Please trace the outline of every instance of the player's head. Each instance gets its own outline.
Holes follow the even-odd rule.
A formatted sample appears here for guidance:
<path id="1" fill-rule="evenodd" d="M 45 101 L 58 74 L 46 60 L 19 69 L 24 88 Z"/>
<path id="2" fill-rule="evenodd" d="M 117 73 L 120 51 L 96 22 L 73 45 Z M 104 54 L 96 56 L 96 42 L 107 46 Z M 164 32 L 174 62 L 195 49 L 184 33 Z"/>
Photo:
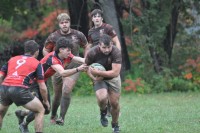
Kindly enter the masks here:
<path id="1" fill-rule="evenodd" d="M 103 14 L 102 10 L 98 9 L 94 9 L 91 13 L 91 17 L 92 17 L 98 14 L 98 16 L 99 14 L 102 18 Z"/>
<path id="2" fill-rule="evenodd" d="M 62 13 L 58 15 L 57 18 L 57 19 L 59 23 L 59 25 L 61 32 L 66 33 L 68 33 L 70 29 L 70 18 L 68 14 L 66 13 Z"/>
<path id="3" fill-rule="evenodd" d="M 94 9 L 91 13 L 91 19 L 95 27 L 98 27 L 102 25 L 103 21 L 103 16 L 102 18 L 103 12 L 99 9 Z"/>
<path id="4" fill-rule="evenodd" d="M 67 56 L 66 57 L 71 53 L 71 49 L 73 48 L 72 40 L 70 39 L 68 39 L 64 37 L 61 37 L 57 40 L 55 50 L 56 54 L 64 53 L 63 54 L 63 55 L 66 54 Z"/>
<path id="5" fill-rule="evenodd" d="M 39 53 L 39 44 L 37 43 L 33 40 L 29 40 L 25 42 L 24 45 L 24 53 L 27 54 L 34 55 L 34 53 L 37 57 Z"/>
<path id="6" fill-rule="evenodd" d="M 100 37 L 99 41 L 99 45 L 101 52 L 105 54 L 106 55 L 108 55 L 112 50 L 112 48 L 113 44 L 112 39 L 109 35 L 105 34 L 102 34 Z"/>
<path id="7" fill-rule="evenodd" d="M 57 17 L 58 22 L 60 22 L 66 20 L 70 21 L 70 16 L 66 13 L 60 13 Z"/>

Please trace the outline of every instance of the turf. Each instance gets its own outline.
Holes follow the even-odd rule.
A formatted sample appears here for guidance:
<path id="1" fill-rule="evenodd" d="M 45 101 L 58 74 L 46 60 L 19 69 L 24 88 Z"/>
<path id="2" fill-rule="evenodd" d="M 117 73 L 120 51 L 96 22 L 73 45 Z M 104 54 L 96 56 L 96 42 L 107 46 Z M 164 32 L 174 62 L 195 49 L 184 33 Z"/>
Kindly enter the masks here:
<path id="1" fill-rule="evenodd" d="M 122 95 L 120 102 L 121 108 L 121 115 L 119 121 L 121 129 L 121 133 L 200 133 L 200 122 L 199 124 L 200 116 L 200 93 L 192 93 L 168 93 L 158 94 L 138 95 L 134 94 Z M 52 125 L 49 123 L 50 115 L 45 116 L 44 133 L 111 133 L 112 131 L 110 123 L 111 118 L 109 118 L 109 127 L 101 127 L 99 119 L 99 109 L 97 105 L 95 96 L 91 96 L 83 97 L 73 96 L 71 105 L 66 116 L 65 122 L 65 126 Z M 17 121 L 14 112 L 18 108 L 13 104 L 9 109 L 4 119 L 3 127 L 0 132 L 5 133 L 19 133 Z M 33 123 L 29 126 L 30 132 L 34 133 Z"/>

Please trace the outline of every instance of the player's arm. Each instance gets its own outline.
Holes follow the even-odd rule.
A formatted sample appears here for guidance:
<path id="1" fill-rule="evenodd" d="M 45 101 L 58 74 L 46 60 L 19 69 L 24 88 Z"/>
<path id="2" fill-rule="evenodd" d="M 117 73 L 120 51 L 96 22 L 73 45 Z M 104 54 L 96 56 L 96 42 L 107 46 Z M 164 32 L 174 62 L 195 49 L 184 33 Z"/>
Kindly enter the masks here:
<path id="1" fill-rule="evenodd" d="M 7 74 L 8 67 L 8 63 L 7 63 L 3 65 L 0 71 L 0 85 L 2 83 L 4 79 Z"/>
<path id="2" fill-rule="evenodd" d="M 85 63 L 85 58 L 80 57 L 76 56 L 74 56 L 71 61 L 74 62 L 81 64 Z"/>
<path id="3" fill-rule="evenodd" d="M 65 77 L 72 75 L 80 71 L 85 71 L 87 68 L 86 64 L 82 64 L 82 65 L 76 68 L 69 69 L 65 70 L 64 69 L 60 64 L 54 64 L 56 65 L 51 65 L 52 68 L 62 76 Z"/>
<path id="4" fill-rule="evenodd" d="M 85 58 L 89 50 L 92 46 L 92 44 L 90 43 L 88 43 L 85 48 L 84 51 L 84 56 Z"/>
<path id="5" fill-rule="evenodd" d="M 121 68 L 121 64 L 113 63 L 112 64 L 112 70 L 105 71 L 101 71 L 96 69 L 94 69 L 90 67 L 90 70 L 93 75 L 97 75 L 101 77 L 112 78 L 117 77 L 120 73 Z"/>
<path id="6" fill-rule="evenodd" d="M 3 82 L 4 76 L 1 72 L 0 75 L 0 84 Z"/>
<path id="7" fill-rule="evenodd" d="M 40 89 L 40 93 L 42 97 L 43 101 L 43 102 L 47 107 L 49 111 L 50 109 L 50 104 L 48 100 L 48 93 L 47 88 L 45 82 L 38 82 L 38 83 Z"/>
<path id="8" fill-rule="evenodd" d="M 118 36 L 116 36 L 112 38 L 112 40 L 118 49 L 121 51 L 121 47 L 120 42 Z"/>
<path id="9" fill-rule="evenodd" d="M 55 46 L 55 42 L 52 41 L 52 38 L 50 34 L 50 37 L 48 37 L 44 45 L 42 52 L 43 52 L 43 56 L 45 56 L 49 53 L 52 52 Z"/>
<path id="10" fill-rule="evenodd" d="M 50 50 L 52 49 L 48 49 L 44 47 L 43 48 L 42 53 L 43 51 L 43 56 L 45 56 L 52 51 Z"/>
<path id="11" fill-rule="evenodd" d="M 36 73 L 37 77 L 36 75 L 38 85 L 39 85 L 40 90 L 39 90 L 43 100 L 43 102 L 47 107 L 49 111 L 50 109 L 50 104 L 48 100 L 48 94 L 47 87 L 44 81 L 44 77 L 43 68 L 41 64 L 42 63 L 39 63 L 36 70 Z"/>

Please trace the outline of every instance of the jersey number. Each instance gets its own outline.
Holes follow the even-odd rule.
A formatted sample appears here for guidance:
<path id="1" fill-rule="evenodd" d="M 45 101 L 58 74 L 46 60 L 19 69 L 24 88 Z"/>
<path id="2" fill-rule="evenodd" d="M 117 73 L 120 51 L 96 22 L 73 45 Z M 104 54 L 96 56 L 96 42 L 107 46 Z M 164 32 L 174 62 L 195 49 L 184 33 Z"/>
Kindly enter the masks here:
<path id="1" fill-rule="evenodd" d="M 24 59 L 21 59 L 17 60 L 16 64 L 17 62 L 17 66 L 14 68 L 17 69 L 21 66 L 26 63 L 26 60 Z"/>

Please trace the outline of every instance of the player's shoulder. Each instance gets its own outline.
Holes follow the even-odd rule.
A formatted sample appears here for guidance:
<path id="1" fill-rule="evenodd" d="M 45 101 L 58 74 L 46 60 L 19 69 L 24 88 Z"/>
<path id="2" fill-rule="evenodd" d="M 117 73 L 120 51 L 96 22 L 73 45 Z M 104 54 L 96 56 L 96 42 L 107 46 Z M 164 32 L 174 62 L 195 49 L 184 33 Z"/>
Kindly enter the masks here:
<path id="1" fill-rule="evenodd" d="M 119 48 L 118 48 L 114 45 L 113 44 L 113 48 L 112 48 L 114 52 L 117 52 L 121 53 L 121 49 L 120 51 Z"/>
<path id="2" fill-rule="evenodd" d="M 98 52 L 99 46 L 97 45 L 89 49 L 88 53 L 92 54 L 93 55 L 97 54 Z"/>
<path id="3" fill-rule="evenodd" d="M 95 29 L 95 27 L 93 27 L 89 29 L 88 33 L 90 33 L 94 31 Z"/>
<path id="4" fill-rule="evenodd" d="M 103 23 L 102 26 L 102 27 L 107 28 L 112 28 L 113 26 L 107 23 Z"/>
<path id="5" fill-rule="evenodd" d="M 28 60 L 33 63 L 38 63 L 41 62 L 34 57 L 28 57 Z"/>
<path id="6" fill-rule="evenodd" d="M 50 33 L 49 37 L 61 36 L 61 34 L 60 30 L 57 30 L 55 31 L 51 33 Z"/>
<path id="7" fill-rule="evenodd" d="M 71 29 L 71 33 L 76 34 L 84 34 L 80 31 L 75 29 Z"/>

